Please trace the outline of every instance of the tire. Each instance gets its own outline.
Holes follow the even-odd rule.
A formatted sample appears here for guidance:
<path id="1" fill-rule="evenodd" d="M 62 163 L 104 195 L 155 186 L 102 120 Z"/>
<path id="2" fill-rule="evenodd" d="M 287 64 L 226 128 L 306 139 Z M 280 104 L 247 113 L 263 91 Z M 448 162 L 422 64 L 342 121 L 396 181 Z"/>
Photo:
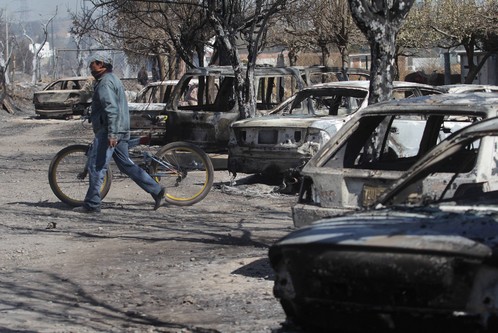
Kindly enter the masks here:
<path id="1" fill-rule="evenodd" d="M 164 146 L 156 153 L 155 157 L 162 162 L 153 161 L 151 165 L 151 176 L 166 189 L 164 200 L 168 203 L 180 206 L 187 206 L 192 205 L 202 200 L 209 192 L 213 184 L 214 170 L 212 163 L 209 157 L 203 150 L 192 144 L 185 142 L 173 142 Z"/>
<path id="2" fill-rule="evenodd" d="M 56 154 L 52 160 L 49 167 L 48 176 L 50 186 L 54 194 L 63 202 L 70 206 L 76 207 L 83 205 L 85 195 L 88 189 L 88 180 L 86 166 L 88 145 L 72 145 L 63 149 Z M 101 198 L 105 197 L 109 191 L 112 181 L 112 170 L 109 166 L 100 191 Z"/>

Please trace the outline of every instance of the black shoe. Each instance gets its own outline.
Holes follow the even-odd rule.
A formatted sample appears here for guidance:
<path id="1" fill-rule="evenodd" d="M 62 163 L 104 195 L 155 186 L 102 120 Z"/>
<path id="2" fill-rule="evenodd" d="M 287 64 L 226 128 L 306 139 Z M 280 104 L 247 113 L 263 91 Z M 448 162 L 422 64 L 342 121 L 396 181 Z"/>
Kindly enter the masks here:
<path id="1" fill-rule="evenodd" d="M 160 207 L 161 204 L 164 197 L 165 192 L 165 188 L 163 187 L 157 195 L 153 195 L 154 201 L 155 199 L 155 204 L 153 209 L 156 210 Z"/>

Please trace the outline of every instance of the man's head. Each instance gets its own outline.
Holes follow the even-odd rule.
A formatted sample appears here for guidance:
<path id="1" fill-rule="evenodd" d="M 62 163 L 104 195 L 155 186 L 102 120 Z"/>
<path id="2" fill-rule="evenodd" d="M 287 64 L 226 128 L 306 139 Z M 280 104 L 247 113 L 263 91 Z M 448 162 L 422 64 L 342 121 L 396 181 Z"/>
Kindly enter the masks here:
<path id="1" fill-rule="evenodd" d="M 87 58 L 87 62 L 90 66 L 92 62 L 97 62 L 102 63 L 104 67 L 112 69 L 112 57 L 110 53 L 106 51 L 97 51 L 91 55 Z"/>
<path id="2" fill-rule="evenodd" d="M 104 51 L 98 51 L 93 54 L 86 59 L 92 74 L 95 78 L 99 78 L 104 72 L 108 71 L 112 71 L 112 57 L 108 52 Z"/>

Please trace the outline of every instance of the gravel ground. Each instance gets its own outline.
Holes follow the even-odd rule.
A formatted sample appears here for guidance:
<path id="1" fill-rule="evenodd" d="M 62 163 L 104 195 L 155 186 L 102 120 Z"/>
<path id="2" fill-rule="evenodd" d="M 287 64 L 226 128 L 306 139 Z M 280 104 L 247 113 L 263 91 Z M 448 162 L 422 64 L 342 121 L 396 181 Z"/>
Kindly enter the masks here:
<path id="1" fill-rule="evenodd" d="M 32 110 L 24 109 L 13 116 L 0 109 L 0 127 L 2 142 L 0 150 L 0 207 L 1 211 L 0 274 L 0 332 L 253 332 L 283 332 L 284 312 L 272 294 L 273 274 L 267 259 L 268 246 L 292 229 L 290 207 L 297 200 L 295 196 L 272 193 L 273 185 L 251 183 L 251 177 L 238 177 L 236 185 L 230 185 L 227 171 L 216 171 L 214 188 L 204 201 L 190 207 L 163 206 L 157 211 L 152 210 L 152 198 L 127 178 L 116 176 L 101 215 L 78 214 L 60 202 L 51 192 L 47 179 L 48 166 L 53 155 L 68 144 L 88 141 L 91 137 L 90 130 L 82 126 L 80 120 L 37 120 Z"/>

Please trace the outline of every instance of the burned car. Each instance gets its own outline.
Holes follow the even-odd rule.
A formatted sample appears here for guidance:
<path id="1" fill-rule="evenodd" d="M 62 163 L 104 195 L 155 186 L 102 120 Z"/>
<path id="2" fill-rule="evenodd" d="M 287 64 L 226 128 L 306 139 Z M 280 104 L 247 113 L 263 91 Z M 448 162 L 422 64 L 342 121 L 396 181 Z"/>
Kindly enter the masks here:
<path id="1" fill-rule="evenodd" d="M 343 81 L 320 84 L 303 89 L 271 111 L 269 116 L 241 120 L 233 123 L 231 127 L 229 146 L 228 169 L 232 174 L 243 173 L 251 174 L 256 173 L 284 176 L 284 182 L 290 183 L 295 182 L 298 172 L 306 163 L 337 131 L 356 112 L 367 106 L 370 81 L 360 81 Z M 428 85 L 399 81 L 394 81 L 393 86 L 393 99 L 407 98 L 442 93 L 438 88 Z"/>
<path id="2" fill-rule="evenodd" d="M 498 332 L 498 177 L 497 173 L 498 117 L 477 122 L 458 131 L 430 150 L 382 194 L 372 209 L 324 219 L 292 232 L 272 245 L 269 251 L 270 262 L 276 273 L 274 291 L 290 321 L 311 331 L 385 332 Z"/>
<path id="3" fill-rule="evenodd" d="M 294 226 L 302 226 L 324 217 L 332 216 L 367 206 L 377 199 L 384 189 L 395 180 L 429 150 L 447 136 L 459 129 L 480 120 L 498 115 L 498 95 L 494 93 L 464 93 L 432 95 L 404 99 L 371 105 L 357 112 L 309 161 L 301 171 L 302 181 L 297 204 L 292 207 Z"/>
<path id="4" fill-rule="evenodd" d="M 145 134 L 150 134 L 153 141 L 162 142 L 164 135 L 165 123 L 165 119 L 161 117 L 157 118 L 163 111 L 171 97 L 173 91 L 179 80 L 163 80 L 149 83 L 142 89 L 137 94 L 133 102 L 129 102 L 128 104 L 130 115 L 130 124 L 131 134 L 134 136 L 141 136 Z"/>
<path id="5" fill-rule="evenodd" d="M 230 124 L 240 118 L 234 87 L 235 74 L 231 66 L 211 66 L 209 67 L 191 69 L 184 74 L 175 88 L 169 101 L 161 114 L 167 116 L 167 120 L 164 135 L 164 142 L 183 141 L 194 143 L 208 152 L 226 152 L 228 144 Z M 291 67 L 270 67 L 264 66 L 255 68 L 254 76 L 255 80 L 255 89 L 257 96 L 256 112 L 263 110 L 270 110 L 297 91 L 303 88 L 305 84 L 298 70 Z M 193 90 L 190 83 L 194 79 L 199 85 Z M 191 96 L 187 102 L 182 102 L 186 96 Z"/>
<path id="6" fill-rule="evenodd" d="M 86 108 L 91 105 L 93 92 L 93 77 L 70 77 L 59 79 L 49 84 L 42 90 L 34 93 L 33 100 L 36 114 L 42 117 L 51 118 L 60 118 L 83 114 Z"/>
<path id="7" fill-rule="evenodd" d="M 138 92 L 133 102 L 136 103 L 145 103 L 143 104 L 152 103 L 167 103 L 171 95 L 174 88 L 177 84 L 179 80 L 165 80 L 163 81 L 156 81 L 148 83 L 145 87 Z"/>

